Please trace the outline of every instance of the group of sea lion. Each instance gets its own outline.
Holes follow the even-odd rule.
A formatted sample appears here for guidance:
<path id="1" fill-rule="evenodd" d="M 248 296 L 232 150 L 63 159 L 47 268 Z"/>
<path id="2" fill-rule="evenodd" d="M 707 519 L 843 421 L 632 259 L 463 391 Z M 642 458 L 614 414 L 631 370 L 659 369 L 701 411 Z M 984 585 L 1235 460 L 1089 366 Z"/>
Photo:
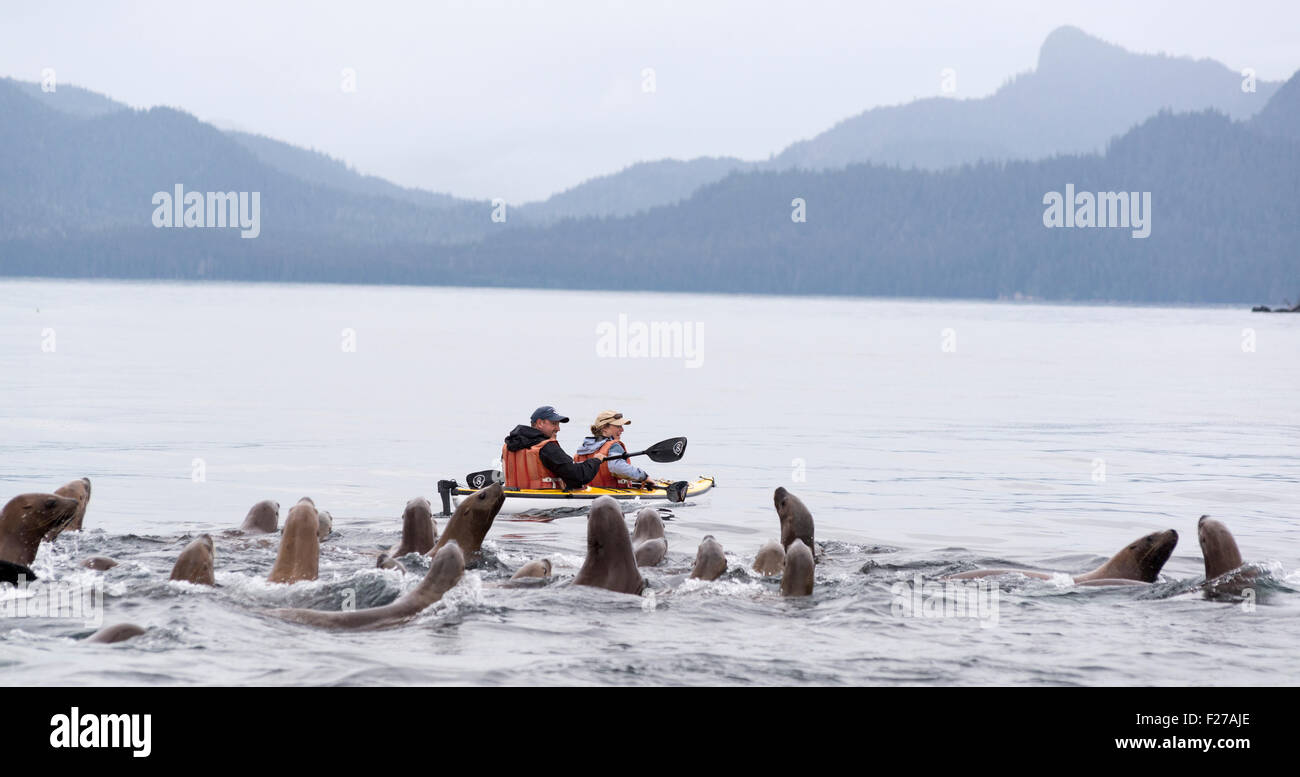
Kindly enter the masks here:
<path id="1" fill-rule="evenodd" d="M 1125 547 L 1096 569 L 1072 576 L 1074 584 L 1082 586 L 1147 585 L 1154 583 L 1178 542 L 1178 534 L 1174 529 L 1144 535 Z M 1203 557 L 1205 573 L 1204 589 L 1208 593 L 1236 593 L 1256 579 L 1259 570 L 1245 565 L 1234 537 L 1223 523 L 1202 514 L 1197 523 L 1198 538 Z M 1049 581 L 1055 575 L 1038 571 L 1015 569 L 978 569 L 946 576 L 945 580 L 981 578 L 1015 574 Z"/>
<path id="2" fill-rule="evenodd" d="M 379 560 L 416 551 L 433 557 L 427 575 L 417 587 L 389 605 L 347 612 L 323 612 L 286 608 L 265 611 L 288 621 L 342 628 L 373 628 L 402 622 L 439 600 L 462 577 L 467 557 L 477 553 L 505 498 L 499 483 L 462 501 L 448 522 L 446 532 L 438 539 L 427 500 L 420 498 L 407 503 L 402 542 Z M 12 498 L 0 512 L 0 582 L 17 583 L 20 578 L 34 580 L 38 577 L 30 568 L 42 540 L 53 541 L 61 532 L 81 529 L 91 491 L 88 477 L 63 486 L 51 494 L 25 494 Z M 272 583 L 289 583 L 318 579 L 320 543 L 334 529 L 331 513 L 317 509 L 311 497 L 304 497 L 290 509 L 282 529 L 279 525 L 279 503 L 268 499 L 253 505 L 236 535 L 281 534 L 277 557 L 266 579 Z M 181 550 L 169 579 L 199 585 L 215 585 L 215 543 L 211 534 L 201 534 Z M 88 638 L 93 642 L 118 642 L 146 632 L 135 624 L 121 623 L 103 628 Z M 101 571 L 117 567 L 118 561 L 105 556 L 90 556 L 79 564 L 84 568 Z"/>
<path id="3" fill-rule="evenodd" d="M 665 559 L 668 547 L 662 519 L 655 507 L 643 507 L 637 514 L 630 537 L 618 504 L 612 497 L 601 497 L 594 501 L 588 515 L 587 552 L 583 565 L 574 580 L 574 584 L 598 587 L 621 593 L 641 594 L 647 584 L 638 567 L 656 567 Z M 782 488 L 777 488 L 773 499 L 781 525 L 781 542 L 767 543 L 758 554 L 752 569 L 765 576 L 782 575 L 781 593 L 786 596 L 806 596 L 812 593 L 814 584 L 813 523 L 811 513 L 799 499 Z M 713 535 L 706 535 L 699 544 L 690 575 L 691 579 L 714 581 L 725 573 L 729 566 L 722 546 Z M 544 559 L 525 565 L 514 577 L 535 576 L 544 568 L 549 574 L 550 560 Z"/>
<path id="4" fill-rule="evenodd" d="M 412 553 L 433 557 L 428 571 L 418 586 L 388 605 L 344 612 L 280 608 L 265 613 L 293 622 L 332 628 L 378 628 L 406 621 L 442 598 L 459 581 L 466 567 L 476 561 L 483 542 L 505 500 L 503 484 L 496 483 L 460 501 L 440 537 L 429 501 L 419 496 L 405 504 L 400 542 L 378 557 L 377 567 L 406 571 L 398 559 Z M 619 503 L 607 496 L 594 500 L 588 516 L 586 558 L 572 583 L 639 595 L 647 585 L 638 568 L 660 565 L 668 548 L 662 518 L 656 508 L 646 507 L 638 513 L 630 536 Z M 55 541 L 63 531 L 81 531 L 91 493 L 90 479 L 82 477 L 51 492 L 16 495 L 0 511 L 0 582 L 37 579 L 30 567 L 41 541 Z M 281 533 L 277 557 L 266 580 L 276 584 L 318 579 L 320 543 L 332 531 L 333 519 L 305 496 L 289 512 L 282 529 L 279 525 L 279 503 L 268 499 L 253 505 L 237 533 L 243 535 Z M 765 576 L 780 575 L 782 596 L 808 596 L 814 591 L 815 546 L 812 514 L 800 499 L 782 487 L 775 490 L 774 501 L 780 524 L 780 540 L 768 542 L 758 551 L 751 569 Z M 1076 585 L 1140 585 L 1154 582 L 1177 544 L 1178 533 L 1171 529 L 1140 537 L 1095 570 L 1072 576 Z M 1234 538 L 1223 523 L 1202 515 L 1197 527 L 1204 560 L 1206 592 L 1233 592 L 1254 579 L 1255 571 L 1244 565 Z M 180 553 L 169 578 L 201 585 L 215 585 L 215 542 L 206 532 L 189 543 Z M 711 582 L 726 572 L 728 566 L 721 544 L 710 534 L 699 544 L 690 577 Z M 982 569 L 956 573 L 944 579 L 967 579 L 1013 574 L 1049 580 L 1053 575 L 1031 570 Z M 89 641 L 115 642 L 145 633 L 135 624 L 114 624 L 95 633 Z M 553 568 L 548 558 L 525 563 L 511 579 L 550 578 Z M 80 562 L 83 567 L 102 571 L 117 565 L 115 559 L 93 555 Z"/>

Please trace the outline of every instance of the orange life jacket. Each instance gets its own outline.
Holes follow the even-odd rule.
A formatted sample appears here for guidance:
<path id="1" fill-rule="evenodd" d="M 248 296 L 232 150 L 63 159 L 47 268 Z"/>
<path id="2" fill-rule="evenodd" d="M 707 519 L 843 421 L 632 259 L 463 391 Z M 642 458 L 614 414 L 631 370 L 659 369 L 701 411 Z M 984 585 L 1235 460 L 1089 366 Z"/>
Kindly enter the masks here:
<path id="1" fill-rule="evenodd" d="M 608 461 L 602 460 L 598 473 L 588 485 L 593 487 L 614 488 L 630 488 L 637 482 L 615 476 L 609 469 Z M 615 442 L 611 439 L 606 441 L 600 448 L 589 454 L 575 454 L 574 459 L 575 463 L 585 461 L 598 454 L 609 456 L 609 451 Z"/>
<path id="2" fill-rule="evenodd" d="M 556 439 L 552 437 L 544 440 L 531 447 L 511 452 L 503 443 L 501 456 L 505 474 L 505 488 L 542 489 L 563 489 L 562 481 L 541 463 L 540 449 Z"/>

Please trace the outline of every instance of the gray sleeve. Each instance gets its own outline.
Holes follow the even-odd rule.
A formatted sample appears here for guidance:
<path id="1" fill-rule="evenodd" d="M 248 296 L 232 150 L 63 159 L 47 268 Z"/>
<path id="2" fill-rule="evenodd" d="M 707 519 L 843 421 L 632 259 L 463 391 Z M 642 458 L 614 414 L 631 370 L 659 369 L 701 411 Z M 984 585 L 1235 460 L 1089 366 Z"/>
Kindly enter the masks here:
<path id="1" fill-rule="evenodd" d="M 635 466 L 625 459 L 608 461 L 609 471 L 617 477 L 628 480 L 639 481 L 646 479 L 647 473 Z M 617 455 L 627 452 L 622 443 L 614 443 L 608 451 L 609 455 Z"/>

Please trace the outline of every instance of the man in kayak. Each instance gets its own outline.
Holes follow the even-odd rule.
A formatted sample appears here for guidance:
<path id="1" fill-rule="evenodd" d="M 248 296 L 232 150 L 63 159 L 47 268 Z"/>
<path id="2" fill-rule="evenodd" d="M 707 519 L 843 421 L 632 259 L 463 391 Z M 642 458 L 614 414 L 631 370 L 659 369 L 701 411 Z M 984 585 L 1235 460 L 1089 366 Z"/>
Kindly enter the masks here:
<path id="1" fill-rule="evenodd" d="M 561 424 L 570 421 L 567 417 L 560 415 L 552 405 L 536 408 L 531 417 L 531 426 L 518 425 L 506 436 L 501 455 L 506 488 L 535 489 L 576 489 L 584 487 L 598 475 L 604 460 L 604 454 L 593 456 L 577 464 L 564 452 L 556 439 Z"/>
<path id="2" fill-rule="evenodd" d="M 598 456 L 605 457 L 620 455 L 627 451 L 621 442 L 622 429 L 631 422 L 620 413 L 607 410 L 600 413 L 591 427 L 592 436 L 585 438 L 574 457 L 574 462 L 584 462 Z M 626 458 L 602 462 L 597 475 L 590 482 L 591 486 L 614 488 L 630 488 L 637 487 L 654 488 L 655 484 L 646 472 L 633 465 Z"/>

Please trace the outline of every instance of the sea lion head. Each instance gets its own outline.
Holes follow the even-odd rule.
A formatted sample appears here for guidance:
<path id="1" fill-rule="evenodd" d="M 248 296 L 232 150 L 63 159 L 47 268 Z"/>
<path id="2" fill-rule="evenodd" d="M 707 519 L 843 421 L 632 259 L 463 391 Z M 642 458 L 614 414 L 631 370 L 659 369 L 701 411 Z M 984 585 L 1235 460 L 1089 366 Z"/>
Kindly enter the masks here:
<path id="1" fill-rule="evenodd" d="M 690 577 L 696 579 L 711 581 L 716 579 L 727 571 L 727 562 L 723 548 L 713 535 L 706 535 L 698 546 L 697 554 Z"/>
<path id="2" fill-rule="evenodd" d="M 811 513 L 798 497 L 790 493 L 783 487 L 778 487 L 774 493 L 774 504 L 780 520 L 782 546 L 788 551 L 789 545 L 796 539 L 800 539 L 811 551 L 814 546 L 814 525 Z"/>
<path id="3" fill-rule="evenodd" d="M 89 478 L 84 477 L 72 481 L 60 487 L 52 493 L 57 496 L 68 497 L 78 500 L 77 510 L 71 520 L 57 527 L 50 529 L 47 533 L 45 539 L 52 542 L 64 531 L 82 531 L 84 518 L 91 493 L 91 482 Z"/>
<path id="4" fill-rule="evenodd" d="M 608 496 L 602 496 L 594 501 L 588 515 L 587 534 L 587 554 L 582 567 L 574 580 L 574 584 L 600 587 L 612 591 L 639 595 L 645 587 L 645 581 L 638 570 L 630 536 L 627 531 L 623 516 L 616 500 Z"/>
<path id="5" fill-rule="evenodd" d="M 476 533 L 486 534 L 505 501 L 504 483 L 495 482 L 489 486 L 476 492 L 463 500 L 457 508 L 451 520 L 463 515 L 469 518 Z"/>
<path id="6" fill-rule="evenodd" d="M 84 568 L 99 571 L 105 571 L 113 568 L 119 565 L 118 561 L 110 557 L 102 556 L 91 556 L 81 561 L 80 566 Z"/>
<path id="7" fill-rule="evenodd" d="M 81 503 L 78 499 L 53 494 L 29 493 L 13 497 L 0 512 L 0 546 L 4 546 L 14 558 L 6 559 L 18 564 L 27 565 L 34 559 L 41 539 L 53 530 L 56 534 L 75 518 Z"/>
<path id="8" fill-rule="evenodd" d="M 448 521 L 444 531 L 437 543 L 427 555 L 432 555 L 452 540 L 457 541 L 463 552 L 473 560 L 479 552 L 483 541 L 490 529 L 496 516 L 505 502 L 504 483 L 494 482 L 489 486 L 463 498 Z"/>
<path id="9" fill-rule="evenodd" d="M 1243 560 L 1238 547 L 1233 536 L 1223 523 L 1211 518 L 1207 515 L 1202 515 L 1198 522 L 1198 537 L 1204 560 L 1206 581 L 1212 580 L 1242 566 Z"/>
<path id="10" fill-rule="evenodd" d="M 784 568 L 786 551 L 779 541 L 770 541 L 761 548 L 756 556 L 753 566 L 754 571 L 766 576 L 773 576 L 781 574 Z"/>
<path id="11" fill-rule="evenodd" d="M 318 520 L 318 526 L 317 535 L 319 540 L 324 540 L 332 531 L 333 522 L 332 521 L 332 515 L 327 511 L 319 511 L 317 516 Z"/>
<path id="12" fill-rule="evenodd" d="M 782 596 L 806 596 L 812 594 L 814 586 L 814 560 L 811 550 L 800 540 L 796 539 L 792 542 L 785 555 L 781 587 Z"/>
<path id="13" fill-rule="evenodd" d="M 497 481 L 488 486 L 476 492 L 461 502 L 461 506 L 468 504 L 472 506 L 477 516 L 484 513 L 490 516 L 489 521 L 498 513 L 505 501 L 504 483 Z"/>
<path id="14" fill-rule="evenodd" d="M 57 495 L 71 497 L 77 499 L 81 502 L 87 502 L 90 497 L 92 488 L 90 479 L 87 476 L 79 479 L 71 481 L 53 492 Z"/>
<path id="15" fill-rule="evenodd" d="M 187 581 L 195 584 L 214 585 L 214 563 L 215 549 L 211 535 L 205 533 L 197 537 L 183 549 L 173 567 L 170 579 Z"/>
<path id="16" fill-rule="evenodd" d="M 433 511 L 428 499 L 420 496 L 407 501 L 402 518 L 402 533 L 400 542 L 394 549 L 392 555 L 399 556 L 412 552 L 425 554 L 435 547 L 438 538 L 436 522 L 433 518 Z"/>
<path id="17" fill-rule="evenodd" d="M 276 560 L 268 577 L 268 582 L 285 583 L 317 579 L 319 567 L 320 523 L 313 501 L 304 496 L 288 513 L 282 531 Z"/>
<path id="18" fill-rule="evenodd" d="M 637 514 L 634 525 L 633 538 L 634 543 L 642 542 L 652 539 L 664 538 L 665 534 L 663 521 L 657 508 L 648 506 L 641 509 Z"/>
<path id="19" fill-rule="evenodd" d="M 613 498 L 604 495 L 594 501 L 589 513 L 587 534 L 588 556 L 597 558 L 609 555 L 612 550 L 621 549 L 623 543 L 619 541 L 620 537 L 626 539 L 630 550 L 631 542 L 627 534 L 621 511 Z"/>
<path id="20" fill-rule="evenodd" d="M 433 511 L 432 506 L 427 498 L 420 496 L 408 500 L 403 510 L 403 534 L 414 532 L 422 535 L 428 534 L 427 527 L 434 527 L 436 535 L 436 524 L 433 520 Z"/>
<path id="21" fill-rule="evenodd" d="M 1131 543 L 1110 559 L 1102 568 L 1106 571 L 1097 577 L 1138 580 L 1148 583 L 1155 582 L 1163 566 L 1171 555 L 1177 543 L 1178 537 L 1176 530 L 1170 529 L 1165 531 L 1148 534 Z"/>
<path id="22" fill-rule="evenodd" d="M 534 578 L 549 578 L 552 574 L 552 566 L 551 561 L 547 558 L 531 561 L 525 564 L 516 571 L 511 579 L 514 580 Z"/>
<path id="23" fill-rule="evenodd" d="M 431 588 L 439 597 L 455 586 L 463 575 L 465 568 L 465 556 L 456 540 L 450 540 L 435 553 L 429 569 L 420 586 Z"/>
<path id="24" fill-rule="evenodd" d="M 279 530 L 278 518 L 280 506 L 277 501 L 268 499 L 259 502 L 251 507 L 240 527 L 241 531 L 251 534 L 273 533 Z"/>
<path id="25" fill-rule="evenodd" d="M 86 642 L 103 643 L 114 643 L 124 641 L 146 633 L 146 629 L 131 623 L 120 623 L 102 628 L 88 638 Z"/>

